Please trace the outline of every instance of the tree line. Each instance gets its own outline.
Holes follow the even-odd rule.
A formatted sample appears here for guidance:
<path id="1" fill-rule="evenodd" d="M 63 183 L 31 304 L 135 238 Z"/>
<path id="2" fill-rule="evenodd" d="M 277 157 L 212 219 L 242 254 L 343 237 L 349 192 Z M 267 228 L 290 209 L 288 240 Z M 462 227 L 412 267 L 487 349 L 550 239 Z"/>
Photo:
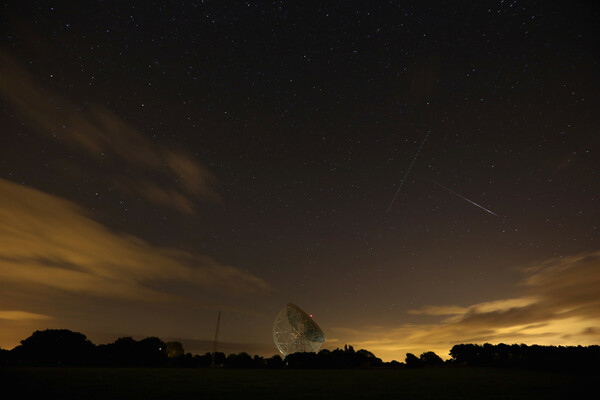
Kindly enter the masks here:
<path id="1" fill-rule="evenodd" d="M 50 329 L 35 332 L 12 350 L 0 350 L 0 366 L 30 366 L 149 367 L 205 368 L 212 367 L 228 368 L 313 369 L 378 368 L 417 368 L 459 366 L 472 366 L 559 369 L 599 369 L 600 346 L 554 346 L 490 344 L 461 344 L 453 346 L 450 352 L 451 359 L 445 361 L 432 351 L 424 352 L 418 357 L 408 352 L 403 363 L 396 361 L 384 362 L 369 351 L 362 349 L 355 351 L 352 346 L 345 345 L 343 349 L 328 350 L 324 349 L 316 353 L 293 353 L 282 359 L 278 354 L 268 358 L 256 355 L 252 356 L 245 352 L 227 355 L 221 352 L 194 355 L 185 352 L 180 342 L 164 342 L 155 336 L 139 340 L 128 337 L 122 337 L 109 344 L 95 345 L 82 334 L 64 329 Z"/>
<path id="2" fill-rule="evenodd" d="M 230 368 L 270 368 L 275 369 L 287 367 L 292 368 L 352 368 L 378 366 L 383 364 L 382 360 L 365 350 L 354 351 L 353 346 L 345 346 L 344 350 L 323 350 L 318 353 L 301 353 L 291 354 L 283 360 L 278 354 L 268 358 L 256 355 L 252 356 L 245 352 L 226 355 L 222 352 L 208 353 L 201 355 L 185 353 L 181 342 L 165 342 L 156 337 L 150 337 L 140 340 L 136 340 L 130 337 L 122 337 L 109 344 L 95 345 L 81 333 L 63 329 L 49 329 L 42 331 L 36 331 L 12 350 L 0 349 L 0 366 L 31 366 L 114 367 L 164 367 L 207 368 L 212 366 Z"/>
<path id="3" fill-rule="evenodd" d="M 596 345 L 588 346 L 549 346 L 516 344 L 510 345 L 501 343 L 496 345 L 487 343 L 482 345 L 472 344 L 461 344 L 453 346 L 450 352 L 454 364 L 473 366 L 512 367 L 539 369 L 562 369 L 595 370 L 600 369 L 600 346 Z"/>

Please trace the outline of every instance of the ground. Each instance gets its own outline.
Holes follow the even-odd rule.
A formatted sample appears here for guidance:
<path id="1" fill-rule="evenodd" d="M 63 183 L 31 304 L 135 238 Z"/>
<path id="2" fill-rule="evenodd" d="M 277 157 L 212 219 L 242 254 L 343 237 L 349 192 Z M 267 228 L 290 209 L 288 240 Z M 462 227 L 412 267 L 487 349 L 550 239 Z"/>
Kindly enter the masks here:
<path id="1" fill-rule="evenodd" d="M 192 369 L 44 368 L 0 368 L 0 383 L 5 390 L 14 388 L 16 396 L 20 398 L 103 399 L 274 399 L 531 399 L 556 399 L 585 398 L 584 393 L 593 379 L 580 374 L 484 368 L 445 368 L 378 370 L 248 370 Z"/>

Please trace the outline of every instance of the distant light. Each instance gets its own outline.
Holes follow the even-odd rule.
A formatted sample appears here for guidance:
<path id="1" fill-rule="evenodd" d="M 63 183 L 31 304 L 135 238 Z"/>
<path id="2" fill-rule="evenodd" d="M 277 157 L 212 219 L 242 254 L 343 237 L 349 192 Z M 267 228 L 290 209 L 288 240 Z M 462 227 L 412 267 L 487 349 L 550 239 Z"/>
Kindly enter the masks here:
<path id="1" fill-rule="evenodd" d="M 311 314 L 309 314 L 309 317 L 312 318 L 314 316 Z"/>

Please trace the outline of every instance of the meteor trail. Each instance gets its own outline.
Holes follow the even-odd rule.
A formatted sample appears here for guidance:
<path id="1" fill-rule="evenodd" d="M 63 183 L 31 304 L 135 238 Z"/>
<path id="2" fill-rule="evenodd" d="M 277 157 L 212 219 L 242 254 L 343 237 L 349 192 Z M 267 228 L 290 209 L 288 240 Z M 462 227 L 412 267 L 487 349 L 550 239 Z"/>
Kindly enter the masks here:
<path id="1" fill-rule="evenodd" d="M 418 149 L 410 164 L 403 177 L 396 192 L 395 193 L 387 209 L 386 213 L 390 214 L 389 213 L 389 212 L 394 203 L 396 198 L 404 183 L 414 164 L 422 149 L 422 148 L 430 133 L 428 130 Z"/>
<path id="2" fill-rule="evenodd" d="M 425 179 L 436 185 L 441 187 L 451 193 L 474 205 L 491 214 L 497 217 L 498 217 L 498 215 L 486 208 L 478 204 L 463 196 L 443 185 L 428 178 L 424 177 L 423 178 Z"/>

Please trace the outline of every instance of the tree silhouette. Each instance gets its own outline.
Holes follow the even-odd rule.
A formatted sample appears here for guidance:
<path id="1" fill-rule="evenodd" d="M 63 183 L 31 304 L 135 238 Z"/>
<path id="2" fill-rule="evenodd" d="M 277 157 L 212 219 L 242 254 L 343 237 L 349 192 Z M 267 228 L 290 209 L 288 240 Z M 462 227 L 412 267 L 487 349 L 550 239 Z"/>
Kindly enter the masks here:
<path id="1" fill-rule="evenodd" d="M 0 348 L 0 366 L 5 365 L 9 365 L 11 361 L 11 352 L 7 350 L 3 349 Z"/>
<path id="2" fill-rule="evenodd" d="M 270 369 L 279 369 L 283 368 L 285 364 L 283 360 L 280 355 L 274 355 L 266 360 L 266 367 Z"/>
<path id="3" fill-rule="evenodd" d="M 378 358 L 372 353 L 363 349 L 361 349 L 356 352 L 356 362 L 358 367 L 363 368 L 379 367 L 379 366 L 383 365 L 383 361 L 379 358 Z"/>
<path id="4" fill-rule="evenodd" d="M 168 342 L 166 343 L 166 347 L 167 357 L 170 358 L 174 358 L 179 357 L 184 355 L 184 350 L 183 346 L 180 342 L 176 341 L 171 341 L 173 342 Z"/>
<path id="5" fill-rule="evenodd" d="M 472 344 L 460 344 L 452 347 L 449 353 L 452 358 L 459 364 L 470 365 L 476 365 L 479 358 L 479 346 Z"/>
<path id="6" fill-rule="evenodd" d="M 312 352 L 296 352 L 298 353 L 289 354 L 285 359 L 285 363 L 289 368 L 310 369 L 319 367 L 319 363 L 318 361 L 317 354 Z"/>
<path id="7" fill-rule="evenodd" d="M 440 366 L 444 364 L 444 361 L 436 354 L 434 352 L 428 351 L 429 352 L 425 352 L 420 355 L 419 359 L 422 365 L 430 367 L 433 366 Z"/>
<path id="8" fill-rule="evenodd" d="M 406 353 L 405 363 L 408 368 L 417 368 L 422 366 L 422 364 L 421 360 L 411 353 Z"/>
<path id="9" fill-rule="evenodd" d="M 202 367 L 210 367 L 213 363 L 213 353 L 206 353 L 203 355 L 197 355 L 193 357 L 197 366 Z M 214 352 L 214 366 L 220 367 L 225 365 L 226 359 L 226 355 L 221 352 Z"/>
<path id="10" fill-rule="evenodd" d="M 528 346 L 523 344 L 519 345 L 515 344 L 511 345 L 502 344 L 494 345 L 487 343 L 483 345 L 463 344 L 453 346 L 450 353 L 455 363 L 470 366 L 486 366 L 532 368 L 537 369 L 559 369 L 596 370 L 600 367 L 597 361 L 600 357 L 600 346 L 595 345 L 586 347 L 578 346 L 542 346 L 536 345 Z"/>
<path id="11" fill-rule="evenodd" d="M 101 364 L 107 366 L 132 367 L 154 367 L 165 366 L 167 363 L 167 348 L 165 343 L 157 337 L 150 337 L 137 341 L 130 337 L 123 337 L 110 344 L 98 346 L 98 358 Z"/>
<path id="12" fill-rule="evenodd" d="M 83 334 L 64 329 L 49 329 L 42 331 L 36 331 L 28 338 L 21 341 L 21 345 L 14 348 L 11 352 L 18 364 L 48 366 L 77 366 L 90 365 L 93 361 L 95 346 Z"/>
<path id="13" fill-rule="evenodd" d="M 256 367 L 253 358 L 247 353 L 243 352 L 238 354 L 231 354 L 226 358 L 225 363 L 225 367 L 236 368 L 249 368 Z"/>

